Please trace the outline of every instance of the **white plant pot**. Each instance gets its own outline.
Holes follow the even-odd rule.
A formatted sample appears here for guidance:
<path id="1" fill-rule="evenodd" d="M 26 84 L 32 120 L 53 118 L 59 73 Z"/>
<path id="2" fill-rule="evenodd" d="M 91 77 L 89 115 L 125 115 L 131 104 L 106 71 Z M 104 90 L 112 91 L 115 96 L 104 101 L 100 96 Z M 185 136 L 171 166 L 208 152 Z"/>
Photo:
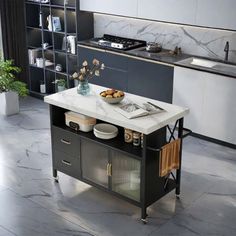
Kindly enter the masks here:
<path id="1" fill-rule="evenodd" d="M 9 91 L 11 92 L 6 92 L 0 93 L 0 114 L 6 115 L 7 116 L 19 113 L 19 97 L 17 93 L 15 92 Z"/>
<path id="2" fill-rule="evenodd" d="M 57 86 L 58 93 L 59 92 L 64 91 L 65 90 L 65 86 Z"/>

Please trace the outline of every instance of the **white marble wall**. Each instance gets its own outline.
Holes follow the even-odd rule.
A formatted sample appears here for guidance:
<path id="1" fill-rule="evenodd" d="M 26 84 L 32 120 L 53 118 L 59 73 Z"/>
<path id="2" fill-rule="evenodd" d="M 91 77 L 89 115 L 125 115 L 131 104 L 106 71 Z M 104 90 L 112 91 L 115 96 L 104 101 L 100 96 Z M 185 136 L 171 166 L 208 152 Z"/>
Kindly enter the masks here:
<path id="1" fill-rule="evenodd" d="M 184 53 L 208 57 L 212 58 L 223 59 L 225 54 L 224 51 L 224 47 L 227 40 L 230 44 L 229 60 L 236 63 L 236 32 L 223 30 L 204 28 L 189 26 L 172 24 L 146 20 L 136 19 L 114 16 L 98 14 L 94 14 L 95 22 L 95 36 L 100 36 L 105 33 L 127 37 L 141 39 L 148 41 L 153 41 L 161 43 L 165 49 L 174 49 L 175 45 L 181 47 Z"/>

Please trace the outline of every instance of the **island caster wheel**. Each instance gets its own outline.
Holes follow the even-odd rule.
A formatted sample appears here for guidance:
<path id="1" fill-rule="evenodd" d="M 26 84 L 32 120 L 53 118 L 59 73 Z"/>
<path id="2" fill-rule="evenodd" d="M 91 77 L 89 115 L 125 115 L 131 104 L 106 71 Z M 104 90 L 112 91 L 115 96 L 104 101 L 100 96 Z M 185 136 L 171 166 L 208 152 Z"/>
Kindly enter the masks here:
<path id="1" fill-rule="evenodd" d="M 143 224 L 147 224 L 148 223 L 147 219 L 141 219 L 141 220 Z"/>
<path id="2" fill-rule="evenodd" d="M 54 177 L 54 180 L 57 184 L 59 181 L 59 177 L 57 176 L 58 177 Z"/>

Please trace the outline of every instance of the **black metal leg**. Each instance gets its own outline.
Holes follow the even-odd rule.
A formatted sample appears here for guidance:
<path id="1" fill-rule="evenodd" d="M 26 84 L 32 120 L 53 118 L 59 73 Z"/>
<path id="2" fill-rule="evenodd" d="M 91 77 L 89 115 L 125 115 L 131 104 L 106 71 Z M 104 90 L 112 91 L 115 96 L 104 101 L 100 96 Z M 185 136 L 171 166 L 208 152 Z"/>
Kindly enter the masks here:
<path id="1" fill-rule="evenodd" d="M 59 182 L 58 181 L 57 169 L 53 169 L 53 175 L 55 182 Z"/>
<path id="2" fill-rule="evenodd" d="M 142 207 L 141 210 L 141 221 L 145 224 L 147 223 L 147 219 L 146 221 L 147 216 L 148 216 L 146 211 L 146 207 Z"/>
<path id="3" fill-rule="evenodd" d="M 181 177 L 181 172 L 182 156 L 182 144 L 183 128 L 183 124 L 184 120 L 182 117 L 179 121 L 178 134 L 178 138 L 182 139 L 181 140 L 180 149 L 180 159 L 179 168 L 176 172 L 176 184 L 177 182 L 176 193 L 177 197 L 179 197 L 180 193 Z"/>

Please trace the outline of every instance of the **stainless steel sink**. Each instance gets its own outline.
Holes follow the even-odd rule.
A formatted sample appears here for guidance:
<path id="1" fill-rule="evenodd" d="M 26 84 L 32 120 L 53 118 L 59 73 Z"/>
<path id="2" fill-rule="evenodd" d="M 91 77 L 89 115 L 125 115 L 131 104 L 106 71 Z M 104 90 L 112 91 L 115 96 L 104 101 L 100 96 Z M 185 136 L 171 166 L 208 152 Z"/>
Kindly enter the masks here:
<path id="1" fill-rule="evenodd" d="M 178 64 L 191 65 L 199 67 L 203 67 L 207 69 L 214 70 L 214 71 L 223 73 L 236 75 L 236 65 L 233 65 L 224 63 L 211 60 L 203 59 L 195 57 L 192 57 L 178 62 Z"/>
<path id="2" fill-rule="evenodd" d="M 217 66 L 217 62 L 212 61 L 203 59 L 196 58 L 192 58 L 192 62 L 191 60 L 190 64 L 203 67 L 211 68 L 215 66 L 216 64 Z"/>

